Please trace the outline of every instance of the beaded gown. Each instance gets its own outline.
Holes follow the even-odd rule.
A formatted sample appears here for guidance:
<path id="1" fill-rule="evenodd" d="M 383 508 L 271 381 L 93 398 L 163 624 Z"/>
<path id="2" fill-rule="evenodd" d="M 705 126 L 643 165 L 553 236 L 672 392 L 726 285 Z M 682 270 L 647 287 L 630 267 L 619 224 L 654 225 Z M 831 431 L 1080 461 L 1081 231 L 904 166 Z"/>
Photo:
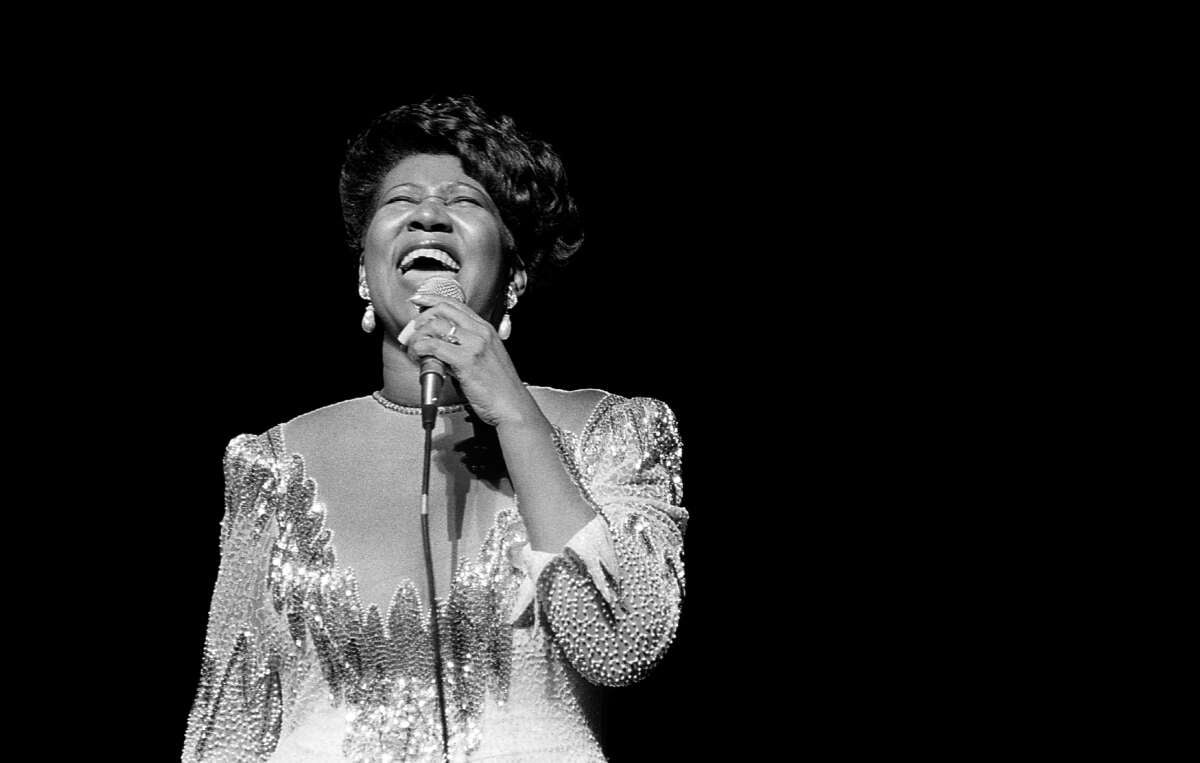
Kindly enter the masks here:
<path id="1" fill-rule="evenodd" d="M 209 612 L 199 685 L 188 719 L 183 761 L 441 761 L 442 736 L 435 684 L 432 636 L 419 528 L 420 417 L 375 395 L 348 400 L 307 415 L 327 446 L 319 451 L 291 423 L 231 440 L 225 454 L 225 512 L 221 524 L 221 562 Z M 656 664 L 674 639 L 685 589 L 683 541 L 688 515 L 682 506 L 681 447 L 673 411 L 655 398 L 626 398 L 596 390 L 590 413 L 574 422 L 548 412 L 560 461 L 596 515 L 557 554 L 532 549 L 510 483 L 472 463 L 470 410 L 456 405 L 441 410 L 435 434 L 430 496 L 430 526 L 451 760 L 604 761 L 596 736 L 599 687 L 632 684 Z M 395 447 L 362 448 L 383 438 Z M 530 387 L 542 397 L 563 391 Z"/>

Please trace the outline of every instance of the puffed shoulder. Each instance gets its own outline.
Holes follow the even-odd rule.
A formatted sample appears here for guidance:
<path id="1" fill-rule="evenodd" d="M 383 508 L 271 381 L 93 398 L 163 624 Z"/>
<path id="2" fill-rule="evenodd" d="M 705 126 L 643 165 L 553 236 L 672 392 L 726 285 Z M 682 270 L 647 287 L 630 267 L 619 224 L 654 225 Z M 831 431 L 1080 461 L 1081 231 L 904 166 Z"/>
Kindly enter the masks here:
<path id="1" fill-rule="evenodd" d="M 281 467 L 280 461 L 283 457 L 282 446 L 280 439 L 279 427 L 274 427 L 266 432 L 258 434 L 243 433 L 232 438 L 226 446 L 223 461 L 226 477 L 257 469 L 257 473 L 277 475 Z"/>
<path id="2" fill-rule="evenodd" d="M 260 460 L 269 455 L 269 447 L 267 446 L 265 434 L 251 434 L 243 433 L 232 438 L 227 445 L 224 454 L 224 464 L 227 466 L 238 463 L 247 463 Z"/>
<path id="3" fill-rule="evenodd" d="M 240 434 L 232 438 L 226 446 L 223 461 L 225 489 L 225 513 L 222 519 L 222 541 L 226 540 L 238 524 L 247 520 L 253 520 L 257 531 L 261 531 L 266 523 L 269 513 L 266 502 L 259 500 L 260 496 L 282 490 L 287 482 L 288 467 L 282 459 L 282 447 L 278 440 L 278 427 L 261 434 Z"/>
<path id="4" fill-rule="evenodd" d="M 592 492 L 603 492 L 607 487 L 619 487 L 626 496 L 631 492 L 640 498 L 659 501 L 674 506 L 681 506 L 683 498 L 681 471 L 683 448 L 674 411 L 665 403 L 652 397 L 624 397 L 608 393 L 593 409 L 581 432 L 579 446 L 579 464 L 582 480 Z M 678 518 L 681 530 L 686 530 L 686 514 Z M 609 485 L 614 479 L 619 485 Z"/>

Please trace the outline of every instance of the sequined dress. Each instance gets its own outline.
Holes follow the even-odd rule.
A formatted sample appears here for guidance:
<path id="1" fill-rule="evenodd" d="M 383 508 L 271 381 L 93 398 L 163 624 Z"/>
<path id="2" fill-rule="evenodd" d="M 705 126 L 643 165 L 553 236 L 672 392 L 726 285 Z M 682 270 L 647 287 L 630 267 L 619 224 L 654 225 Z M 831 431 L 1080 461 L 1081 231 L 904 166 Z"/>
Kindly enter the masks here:
<path id="1" fill-rule="evenodd" d="M 531 549 L 515 495 L 479 513 L 478 541 L 454 563 L 448 592 L 439 583 L 437 600 L 451 760 L 605 760 L 593 729 L 598 687 L 626 685 L 644 676 L 664 654 L 675 636 L 685 585 L 682 543 L 688 516 L 682 505 L 681 445 L 673 412 L 662 401 L 603 393 L 577 433 L 554 424 L 554 442 L 563 466 L 597 515 L 556 554 Z M 221 562 L 209 612 L 199 685 L 188 719 L 183 761 L 363 761 L 440 760 L 442 747 L 429 617 L 419 585 L 401 579 L 387 607 L 363 603 L 354 569 L 340 565 L 319 488 L 301 454 L 289 450 L 280 425 L 263 434 L 234 437 L 225 453 L 225 513 L 221 523 Z M 367 396 L 336 405 L 374 406 Z"/>

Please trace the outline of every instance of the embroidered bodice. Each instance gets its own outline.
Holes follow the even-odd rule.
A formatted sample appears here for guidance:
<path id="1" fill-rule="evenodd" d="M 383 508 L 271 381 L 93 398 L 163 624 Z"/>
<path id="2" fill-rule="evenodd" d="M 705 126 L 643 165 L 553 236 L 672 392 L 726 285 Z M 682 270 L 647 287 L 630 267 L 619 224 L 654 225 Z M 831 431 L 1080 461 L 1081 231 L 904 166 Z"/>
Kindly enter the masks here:
<path id="1" fill-rule="evenodd" d="M 478 529 L 479 540 L 458 560 L 449 587 L 438 583 L 437 607 L 451 755 L 453 760 L 604 760 L 590 725 L 596 686 L 619 686 L 638 680 L 662 657 L 675 635 L 685 585 L 682 544 L 687 519 L 680 480 L 681 447 L 673 412 L 659 400 L 603 395 L 578 433 L 554 427 L 559 458 L 596 516 L 556 554 L 535 551 L 528 545 L 517 496 L 503 502 Z M 241 435 L 231 441 L 225 455 L 225 514 L 221 524 L 221 563 L 210 609 L 199 688 L 188 721 L 183 760 L 439 760 L 442 746 L 429 615 L 421 589 L 411 580 L 401 580 L 386 608 L 362 603 L 354 570 L 339 564 L 326 512 L 303 456 L 288 449 L 281 426 L 259 436 Z"/>

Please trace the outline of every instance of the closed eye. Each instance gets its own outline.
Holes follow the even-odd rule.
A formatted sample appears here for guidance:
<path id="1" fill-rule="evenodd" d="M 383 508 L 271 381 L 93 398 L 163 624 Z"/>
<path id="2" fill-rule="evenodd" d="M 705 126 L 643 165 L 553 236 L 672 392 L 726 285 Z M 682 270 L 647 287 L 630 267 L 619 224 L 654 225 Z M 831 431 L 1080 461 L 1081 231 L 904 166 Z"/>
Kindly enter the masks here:
<path id="1" fill-rule="evenodd" d="M 467 206 L 484 207 L 483 202 L 478 199 L 467 196 L 454 197 L 446 202 L 449 205 L 462 207 Z M 422 200 L 412 196 L 401 195 L 388 198 L 384 204 L 393 204 L 416 205 L 420 204 Z"/>

